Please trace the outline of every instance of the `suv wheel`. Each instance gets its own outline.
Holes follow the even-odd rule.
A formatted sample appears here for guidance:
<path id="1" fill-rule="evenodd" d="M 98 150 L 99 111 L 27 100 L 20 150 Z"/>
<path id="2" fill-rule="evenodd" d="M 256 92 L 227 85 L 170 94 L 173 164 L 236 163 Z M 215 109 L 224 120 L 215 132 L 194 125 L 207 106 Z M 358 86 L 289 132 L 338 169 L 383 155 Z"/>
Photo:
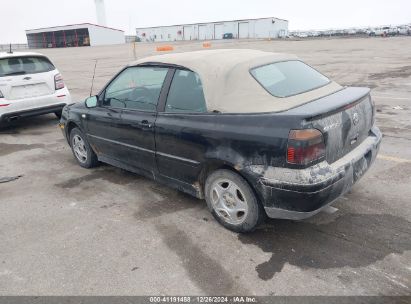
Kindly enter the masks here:
<path id="1" fill-rule="evenodd" d="M 98 165 L 98 161 L 97 157 L 92 149 L 86 138 L 79 128 L 74 128 L 70 134 L 70 144 L 73 153 L 79 165 L 85 168 L 92 168 Z"/>
<path id="2" fill-rule="evenodd" d="M 218 222 L 228 229 L 237 232 L 249 232 L 255 229 L 265 218 L 265 213 L 255 194 L 247 182 L 239 175 L 229 170 L 222 169 L 214 172 L 207 178 L 205 186 L 205 193 L 207 205 L 211 212 Z"/>

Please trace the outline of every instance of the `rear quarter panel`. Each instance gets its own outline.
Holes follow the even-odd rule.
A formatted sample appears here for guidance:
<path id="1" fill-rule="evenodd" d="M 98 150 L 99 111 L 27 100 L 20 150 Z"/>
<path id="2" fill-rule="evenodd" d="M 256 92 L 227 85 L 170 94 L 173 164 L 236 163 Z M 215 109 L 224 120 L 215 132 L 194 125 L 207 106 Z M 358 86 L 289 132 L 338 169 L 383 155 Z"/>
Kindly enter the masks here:
<path id="1" fill-rule="evenodd" d="M 229 166 L 247 175 L 246 167 L 250 165 L 285 166 L 285 154 L 288 136 L 290 128 L 301 126 L 301 121 L 298 117 L 285 115 L 271 114 L 251 114 L 247 115 L 227 114 L 212 114 L 200 115 L 159 113 L 156 123 L 156 145 L 159 173 L 177 178 L 187 183 L 193 184 L 198 180 L 200 172 L 209 165 L 217 163 Z"/>

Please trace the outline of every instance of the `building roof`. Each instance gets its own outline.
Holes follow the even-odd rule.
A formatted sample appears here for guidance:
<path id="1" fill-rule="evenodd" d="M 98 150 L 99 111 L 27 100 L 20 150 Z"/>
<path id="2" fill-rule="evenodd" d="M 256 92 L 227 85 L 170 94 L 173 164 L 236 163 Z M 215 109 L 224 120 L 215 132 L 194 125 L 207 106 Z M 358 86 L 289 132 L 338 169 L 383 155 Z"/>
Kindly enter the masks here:
<path id="1" fill-rule="evenodd" d="M 244 113 L 267 112 L 275 112 L 284 111 L 335 92 L 341 89 L 341 86 L 334 82 L 331 82 L 326 86 L 301 94 L 284 98 L 274 97 L 261 86 L 254 78 L 249 71 L 253 68 L 276 62 L 294 60 L 299 60 L 296 56 L 287 54 L 266 52 L 256 50 L 242 49 L 221 49 L 217 50 L 211 50 L 180 53 L 173 53 L 154 56 L 138 60 L 130 64 L 131 66 L 149 63 L 158 63 L 175 65 L 187 68 L 197 73 L 200 77 L 203 87 L 208 110 L 211 111 L 218 111 L 224 113 Z"/>
<path id="2" fill-rule="evenodd" d="M 122 30 L 113 28 L 95 24 L 91 23 L 82 23 L 78 24 L 74 24 L 57 26 L 41 28 L 33 29 L 26 30 L 26 33 L 34 32 L 45 31 L 43 32 L 51 31 L 55 31 L 55 29 L 63 28 L 68 27 L 74 27 L 78 28 L 86 26 L 92 26 L 99 27 L 107 29 L 112 30 L 123 32 L 125 32 Z"/>

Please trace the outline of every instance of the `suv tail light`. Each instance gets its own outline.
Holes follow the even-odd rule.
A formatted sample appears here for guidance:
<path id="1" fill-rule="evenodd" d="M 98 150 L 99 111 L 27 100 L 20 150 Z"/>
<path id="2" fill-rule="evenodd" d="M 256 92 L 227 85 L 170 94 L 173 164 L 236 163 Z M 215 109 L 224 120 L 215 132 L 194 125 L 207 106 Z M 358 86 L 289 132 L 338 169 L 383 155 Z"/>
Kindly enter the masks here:
<path id="1" fill-rule="evenodd" d="M 4 104 L 0 103 L 0 107 L 5 107 L 11 105 L 9 104 Z M 0 98 L 4 98 L 4 96 L 1 91 L 0 89 Z M 4 100 L 3 101 L 4 103 Z"/>
<path id="2" fill-rule="evenodd" d="M 65 86 L 63 79 L 61 75 L 62 74 L 57 74 L 54 76 L 55 84 L 55 89 L 58 90 L 64 88 Z"/>
<path id="3" fill-rule="evenodd" d="M 291 130 L 289 134 L 288 140 L 287 153 L 287 162 L 291 164 L 300 165 L 307 165 L 313 162 L 324 158 L 325 154 L 325 145 L 323 135 L 319 130 L 315 129 L 305 129 L 301 130 Z"/>

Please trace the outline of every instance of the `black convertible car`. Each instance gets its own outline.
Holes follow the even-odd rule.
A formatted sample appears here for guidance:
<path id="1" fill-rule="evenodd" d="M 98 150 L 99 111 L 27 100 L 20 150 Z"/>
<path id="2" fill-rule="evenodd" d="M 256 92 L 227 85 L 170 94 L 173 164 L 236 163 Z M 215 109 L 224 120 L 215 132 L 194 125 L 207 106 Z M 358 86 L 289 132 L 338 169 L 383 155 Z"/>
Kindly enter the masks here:
<path id="1" fill-rule="evenodd" d="M 255 228 L 266 217 L 298 220 L 312 216 L 341 196 L 364 174 L 376 158 L 382 136 L 375 124 L 375 108 L 367 88 L 342 87 L 326 77 L 294 56 L 250 50 L 214 50 L 153 56 L 133 63 L 123 69 L 95 96 L 88 98 L 85 102 L 66 106 L 63 111 L 60 125 L 78 163 L 85 168 L 95 167 L 99 161 L 147 176 L 204 200 L 216 219 L 227 228 L 239 232 L 246 232 Z"/>

